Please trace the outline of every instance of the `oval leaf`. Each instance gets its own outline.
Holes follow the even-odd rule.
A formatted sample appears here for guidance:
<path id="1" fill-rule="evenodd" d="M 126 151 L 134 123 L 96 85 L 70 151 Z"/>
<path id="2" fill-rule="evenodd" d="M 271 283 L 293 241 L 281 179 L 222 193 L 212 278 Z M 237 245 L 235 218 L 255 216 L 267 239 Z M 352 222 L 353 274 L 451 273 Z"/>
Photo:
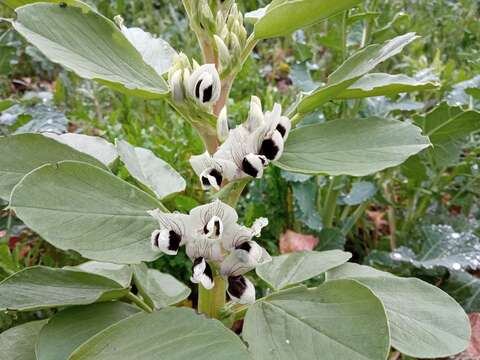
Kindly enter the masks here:
<path id="1" fill-rule="evenodd" d="M 257 274 L 265 281 L 275 289 L 280 289 L 290 285 L 296 284 L 317 276 L 348 261 L 351 257 L 350 253 L 337 250 L 318 252 L 313 251 L 307 252 L 296 252 L 284 255 L 272 257 L 272 261 L 262 265 L 256 268 Z"/>
<path id="2" fill-rule="evenodd" d="M 101 163 L 94 158 L 71 148 L 54 140 L 39 134 L 19 134 L 14 136 L 0 137 L 0 168 L 0 198 L 8 200 L 11 192 L 14 187 L 26 174 L 39 167 L 47 163 L 54 163 L 64 160 L 72 160 L 85 162 L 96 166 L 103 167 Z"/>
<path id="3" fill-rule="evenodd" d="M 276 165 L 289 171 L 313 174 L 364 176 L 387 168 L 399 165 L 410 156 L 419 152 L 430 145 L 428 137 L 422 136 L 420 128 L 405 122 L 375 118 L 369 118 L 360 120 L 337 120 L 324 123 L 300 127 L 292 131 L 285 145 L 284 153 Z"/>
<path id="4" fill-rule="evenodd" d="M 69 355 L 77 348 L 92 337 L 106 328 L 122 320 L 139 312 L 139 309 L 130 305 L 120 302 L 110 302 L 70 308 L 60 312 L 53 316 L 49 321 L 47 325 L 43 327 L 39 335 L 36 350 L 37 360 L 63 360 L 68 359 Z"/>
<path id="5" fill-rule="evenodd" d="M 100 275 L 109 278 L 113 280 L 123 287 L 128 287 L 131 283 L 133 272 L 130 266 L 111 263 L 93 261 L 89 261 L 76 266 L 68 266 L 64 269 L 81 271 Z"/>
<path id="6" fill-rule="evenodd" d="M 30 42 L 41 50 L 49 59 L 62 65 L 84 78 L 97 80 L 125 93 L 152 98 L 157 98 L 168 92 L 168 86 L 161 76 L 152 68 L 146 64 L 137 50 L 125 37 L 113 22 L 98 13 L 82 2 L 73 0 L 68 0 L 60 4 L 36 3 L 24 6 L 16 9 L 17 17 L 13 24 L 14 28 Z"/>
<path id="7" fill-rule="evenodd" d="M 306 27 L 341 12 L 351 8 L 360 2 L 359 0 L 338 0 L 334 2 L 326 0 L 299 0 L 295 1 L 277 0 L 273 0 L 265 11 L 261 11 L 255 14 L 256 20 L 254 31 L 254 36 L 258 39 L 264 39 L 288 34 L 298 29 Z"/>
<path id="8" fill-rule="evenodd" d="M 401 352 L 412 357 L 429 358 L 442 358 L 459 353 L 468 347 L 470 336 L 470 324 L 467 316 L 461 307 L 449 296 L 441 290 L 434 286 L 415 278 L 401 278 L 372 269 L 368 267 L 349 263 L 341 266 L 339 270 L 335 269 L 327 273 L 327 279 L 352 278 L 369 288 L 384 304 L 390 326 L 392 346 Z"/>
<path id="9" fill-rule="evenodd" d="M 30 311 L 45 308 L 73 305 L 82 305 L 105 301 L 123 297 L 128 293 L 128 289 L 122 287 L 117 283 L 107 278 L 98 275 L 69 270 L 49 268 L 40 266 L 27 268 L 12 275 L 0 283 L 0 310 L 7 310 Z"/>
<path id="10" fill-rule="evenodd" d="M 46 319 L 41 321 L 36 321 L 30 322 L 11 328 L 0 334 L 0 346 L 2 357 L 2 359 L 9 360 L 37 360 L 35 353 L 35 346 L 38 335 L 42 327 L 47 323 Z"/>
<path id="11" fill-rule="evenodd" d="M 160 358 L 166 360 L 194 359 L 199 360 L 223 360 L 227 359 L 244 360 L 251 359 L 250 355 L 240 339 L 232 332 L 223 326 L 219 321 L 207 319 L 202 316 L 195 314 L 193 310 L 182 308 L 167 308 L 153 314 L 141 313 L 124 320 L 108 328 L 82 345 L 70 356 L 69 360 L 99 360 L 138 359 L 141 353 L 141 360 L 156 360 Z"/>
<path id="12" fill-rule="evenodd" d="M 135 147 L 122 140 L 116 140 L 116 146 L 119 154 L 122 161 L 125 165 L 132 176 L 141 183 L 149 188 L 160 198 L 185 190 L 186 182 L 169 164 L 154 155 L 150 150 L 139 147 Z"/>
<path id="13" fill-rule="evenodd" d="M 179 303 L 190 295 L 191 289 L 179 281 L 169 274 L 162 273 L 155 269 L 150 269 L 143 263 L 138 265 L 134 265 L 134 280 L 137 288 L 146 302 L 153 308 L 158 309 Z"/>
<path id="14" fill-rule="evenodd" d="M 262 360 L 266 359 L 287 360 L 300 358 L 305 359 L 320 359 L 328 351 L 327 359 L 372 360 L 385 360 L 389 351 L 389 332 L 386 315 L 380 300 L 374 296 L 370 290 L 353 280 L 339 280 L 326 283 L 314 289 L 299 287 L 272 295 L 250 307 L 246 315 L 243 334 L 255 359 Z"/>
<path id="15" fill-rule="evenodd" d="M 136 263 L 140 261 L 152 261 L 160 255 L 151 250 L 150 241 L 151 232 L 159 225 L 146 211 L 162 206 L 154 198 L 108 172 L 84 163 L 74 162 L 62 162 L 56 165 L 45 165 L 26 176 L 16 187 L 12 193 L 11 204 L 17 215 L 31 228 L 56 247 L 66 250 L 71 249 L 77 251 L 86 258 L 115 263 Z"/>

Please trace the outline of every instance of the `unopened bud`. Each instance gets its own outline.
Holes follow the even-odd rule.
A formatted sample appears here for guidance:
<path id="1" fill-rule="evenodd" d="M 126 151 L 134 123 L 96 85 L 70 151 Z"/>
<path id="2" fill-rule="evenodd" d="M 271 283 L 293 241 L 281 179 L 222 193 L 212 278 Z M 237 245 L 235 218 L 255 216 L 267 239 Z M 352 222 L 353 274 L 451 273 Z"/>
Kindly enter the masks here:
<path id="1" fill-rule="evenodd" d="M 227 138 L 229 134 L 228 118 L 227 114 L 227 110 L 226 105 L 221 111 L 217 119 L 217 133 L 218 139 L 222 142 L 224 142 Z"/>

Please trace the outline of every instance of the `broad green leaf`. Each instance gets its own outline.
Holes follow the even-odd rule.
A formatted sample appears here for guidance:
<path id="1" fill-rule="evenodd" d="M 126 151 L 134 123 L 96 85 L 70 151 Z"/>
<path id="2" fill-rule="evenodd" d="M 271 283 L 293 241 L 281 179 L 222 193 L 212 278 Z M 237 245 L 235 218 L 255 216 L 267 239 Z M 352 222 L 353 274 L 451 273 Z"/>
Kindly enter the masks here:
<path id="1" fill-rule="evenodd" d="M 339 280 L 326 283 L 316 288 L 310 289 L 298 287 L 274 294 L 250 307 L 246 316 L 243 331 L 243 336 L 255 358 L 259 360 L 270 359 L 282 360 L 299 359 L 317 359 L 334 360 L 338 359 L 361 360 L 385 360 L 390 349 L 388 324 L 385 312 L 379 299 L 367 288 L 354 280 Z"/>
<path id="2" fill-rule="evenodd" d="M 174 193 L 184 191 L 186 186 L 186 182 L 168 163 L 157 157 L 150 150 L 139 147 L 135 147 L 122 140 L 117 140 L 116 145 L 120 158 L 125 165 L 132 176 L 141 183 L 150 188 L 160 199 Z"/>
<path id="3" fill-rule="evenodd" d="M 66 360 L 72 352 L 89 339 L 110 326 L 122 320 L 139 312 L 139 309 L 130 305 L 120 302 L 110 302 L 108 303 L 102 303 L 85 306 L 80 306 L 69 308 L 58 313 L 49 320 L 48 324 L 43 327 L 39 335 L 36 350 L 37 360 Z"/>
<path id="4" fill-rule="evenodd" d="M 158 98 L 168 92 L 168 87 L 165 81 L 154 69 L 145 63 L 140 54 L 126 38 L 114 23 L 96 12 L 83 2 L 74 0 L 67 0 L 61 4 L 37 3 L 24 6 L 16 9 L 17 17 L 13 23 L 14 28 L 30 42 L 37 47 L 51 60 L 58 63 L 75 72 L 81 77 L 95 80 L 128 94 L 142 96 L 150 98 Z"/>
<path id="5" fill-rule="evenodd" d="M 72 305 L 82 305 L 106 301 L 123 297 L 128 293 L 128 289 L 124 288 L 112 280 L 98 275 L 62 269 L 50 268 L 39 266 L 35 266 L 16 273 L 4 280 L 0 284 L 0 310 L 7 310 L 30 311 L 45 308 L 49 308 Z"/>
<path id="6" fill-rule="evenodd" d="M 53 245 L 64 250 L 75 250 L 87 258 L 101 261 L 119 263 L 136 263 L 140 261 L 151 261 L 160 256 L 151 250 L 150 241 L 151 232 L 159 225 L 146 211 L 157 208 L 162 205 L 152 197 L 108 172 L 85 163 L 75 162 L 62 162 L 55 165 L 45 165 L 32 172 L 17 185 L 12 193 L 11 204 L 17 215 L 25 224 L 38 233 Z"/>
<path id="7" fill-rule="evenodd" d="M 151 314 L 143 313 L 132 316 L 108 328 L 82 345 L 70 356 L 69 360 L 103 360 L 136 359 L 151 360 L 163 359 L 168 360 L 182 360 L 186 359 L 205 360 L 223 360 L 227 359 L 244 360 L 251 359 L 248 350 L 238 337 L 217 320 L 207 319 L 203 316 L 195 314 L 194 310 L 183 308 L 167 308 Z"/>
<path id="8" fill-rule="evenodd" d="M 133 272 L 130 266 L 118 264 L 103 262 L 89 261 L 76 266 L 68 266 L 64 269 L 81 271 L 100 275 L 109 278 L 113 280 L 123 287 L 128 287 L 132 281 Z"/>
<path id="9" fill-rule="evenodd" d="M 419 80 L 403 75 L 393 75 L 382 73 L 372 73 L 362 77 L 349 87 L 336 96 L 337 99 L 348 99 L 379 96 L 392 96 L 401 93 L 411 92 L 423 90 L 434 89 L 439 85 L 431 81 Z"/>
<path id="10" fill-rule="evenodd" d="M 357 181 L 353 183 L 352 182 L 352 186 L 348 194 L 343 194 L 338 198 L 337 202 L 342 205 L 347 205 L 351 206 L 358 205 L 368 200 L 373 197 L 377 193 L 377 189 L 374 183 L 366 181 Z"/>
<path id="11" fill-rule="evenodd" d="M 318 251 L 322 251 L 338 249 L 343 250 L 346 242 L 346 238 L 344 234 L 340 230 L 336 228 L 323 228 L 321 232 L 318 234 L 319 242 L 315 249 Z"/>
<path id="12" fill-rule="evenodd" d="M 256 271 L 259 276 L 271 286 L 275 289 L 280 289 L 291 285 L 296 284 L 317 276 L 348 261 L 353 256 L 349 253 L 338 250 L 332 250 L 321 252 L 312 251 L 304 252 L 295 252 L 288 254 L 272 257 L 272 261 L 257 267 Z"/>
<path id="13" fill-rule="evenodd" d="M 35 353 L 35 346 L 39 332 L 46 323 L 46 320 L 36 321 L 30 322 L 11 328 L 0 334 L 0 352 L 3 360 L 37 360 Z"/>
<path id="14" fill-rule="evenodd" d="M 400 247 L 390 254 L 391 258 L 395 261 L 408 263 L 421 268 L 431 269 L 438 266 L 444 267 L 456 271 L 463 269 L 480 269 L 480 238 L 471 231 L 457 232 L 449 225 L 442 224 L 425 226 L 421 228 L 421 244 L 417 255 L 409 247 Z"/>
<path id="15" fill-rule="evenodd" d="M 14 105 L 16 104 L 13 101 L 9 100 L 0 100 L 0 113 L 6 110 Z"/>
<path id="16" fill-rule="evenodd" d="M 82 134 L 67 133 L 62 135 L 50 134 L 45 134 L 45 135 L 69 146 L 80 152 L 85 153 L 95 158 L 108 167 L 117 159 L 118 155 L 114 145 L 106 140 L 100 137 L 84 135 Z"/>
<path id="17" fill-rule="evenodd" d="M 450 271 L 448 279 L 441 285 L 442 289 L 448 293 L 457 300 L 468 313 L 480 312 L 480 278 L 472 275 L 467 272 L 459 271 Z"/>
<path id="18" fill-rule="evenodd" d="M 321 231 L 323 225 L 322 220 L 316 206 L 317 202 L 317 196 L 318 186 L 314 178 L 304 182 L 296 182 L 291 184 L 294 199 L 295 199 L 295 217 L 309 228 L 315 231 Z"/>
<path id="19" fill-rule="evenodd" d="M 137 288 L 146 302 L 153 308 L 158 309 L 179 303 L 190 295 L 191 289 L 179 281 L 169 274 L 163 273 L 155 269 L 149 269 L 144 263 L 137 265 L 133 265 L 134 273 L 134 281 Z"/>
<path id="20" fill-rule="evenodd" d="M 0 197 L 4 199 L 8 200 L 13 187 L 28 173 L 37 168 L 47 163 L 54 163 L 64 160 L 71 160 L 80 161 L 103 167 L 100 162 L 88 155 L 79 152 L 63 144 L 39 134 L 21 134 L 17 135 L 0 137 L 0 168 Z"/>
<path id="21" fill-rule="evenodd" d="M 421 126 L 425 134 L 429 136 L 433 146 L 429 151 L 437 165 L 441 167 L 455 164 L 458 160 L 466 138 L 472 133 L 480 131 L 480 112 L 471 110 L 465 111 L 459 107 L 451 107 L 443 103 L 424 116 L 415 118 L 415 122 Z"/>
<path id="22" fill-rule="evenodd" d="M 271 4 L 267 7 L 265 12 L 261 11 L 253 15 L 257 20 L 254 27 L 254 36 L 258 39 L 264 39 L 288 34 L 300 29 L 321 21 L 342 11 L 348 10 L 358 4 L 360 0 L 338 0 L 334 2 L 326 0 L 299 0 L 293 1 L 277 0 L 273 0 Z"/>
<path id="23" fill-rule="evenodd" d="M 335 98 L 347 89 L 382 62 L 395 55 L 401 52 L 403 48 L 418 37 L 414 33 L 408 33 L 387 41 L 382 44 L 375 44 L 368 46 L 354 54 L 349 58 L 335 71 L 329 77 L 326 85 L 306 94 L 299 104 L 297 110 L 299 113 L 304 114 L 308 113 L 325 103 Z"/>
<path id="24" fill-rule="evenodd" d="M 327 273 L 327 281 L 348 278 L 354 279 L 370 289 L 384 304 L 387 315 L 391 334 L 392 346 L 401 352 L 412 357 L 427 358 L 442 358 L 459 353 L 468 346 L 470 337 L 470 326 L 468 318 L 462 308 L 449 296 L 441 290 L 434 286 L 415 278 L 400 278 L 360 265 L 348 263 L 341 266 L 339 270 L 335 269 Z"/>
<path id="25" fill-rule="evenodd" d="M 285 170 L 309 174 L 348 175 L 357 176 L 364 176 L 391 167 L 399 165 L 410 156 L 419 152 L 430 145 L 429 139 L 421 134 L 420 128 L 406 122 L 376 118 L 369 118 L 360 120 L 350 119 L 330 121 L 325 123 L 305 126 L 293 130 L 286 143 L 283 155 L 275 164 Z"/>

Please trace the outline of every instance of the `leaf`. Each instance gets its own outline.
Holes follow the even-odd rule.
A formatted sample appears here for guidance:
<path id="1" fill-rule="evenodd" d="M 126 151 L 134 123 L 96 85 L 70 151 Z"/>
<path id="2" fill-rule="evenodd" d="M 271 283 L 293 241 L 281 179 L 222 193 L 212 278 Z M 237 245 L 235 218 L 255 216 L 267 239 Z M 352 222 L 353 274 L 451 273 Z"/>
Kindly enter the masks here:
<path id="1" fill-rule="evenodd" d="M 401 52 L 403 48 L 418 37 L 414 33 L 407 33 L 387 41 L 382 44 L 376 44 L 370 45 L 357 52 L 349 58 L 335 71 L 329 77 L 326 85 L 306 94 L 299 104 L 297 110 L 299 113 L 304 114 L 308 113 L 325 103 L 335 98 L 355 83 L 364 75 L 374 69 L 377 65 L 391 57 Z"/>
<path id="2" fill-rule="evenodd" d="M 393 260 L 400 262 L 407 262 L 417 267 L 429 269 L 439 266 L 455 271 L 469 268 L 474 270 L 480 268 L 480 239 L 471 231 L 461 232 L 457 232 L 449 225 L 432 225 L 422 227 L 421 231 L 422 237 L 420 248 L 417 254 L 407 247 L 401 247 L 397 249 L 390 255 Z"/>
<path id="3" fill-rule="evenodd" d="M 348 261 L 353 256 L 349 253 L 338 250 L 332 250 L 321 252 L 312 251 L 306 252 L 296 252 L 284 255 L 272 257 L 272 261 L 264 264 L 256 268 L 257 275 L 268 283 L 274 289 L 279 289 L 305 281 L 321 274 Z"/>
<path id="4" fill-rule="evenodd" d="M 438 84 L 434 82 L 426 80 L 419 80 L 403 75 L 393 75 L 382 73 L 372 73 L 362 77 L 349 87 L 336 96 L 337 99 L 349 99 L 379 96 L 392 96 L 402 93 L 433 89 L 437 88 Z"/>
<path id="5" fill-rule="evenodd" d="M 72 352 L 89 339 L 110 326 L 118 322 L 139 312 L 139 309 L 130 305 L 120 302 L 110 302 L 69 308 L 54 315 L 42 329 L 39 335 L 36 350 L 37 360 L 66 360 Z"/>
<path id="6" fill-rule="evenodd" d="M 374 183 L 366 181 L 357 181 L 352 184 L 352 188 L 348 194 L 343 194 L 338 198 L 337 203 L 343 205 L 347 205 L 351 206 L 358 205 L 372 198 L 376 193 L 377 189 Z"/>
<path id="7" fill-rule="evenodd" d="M 295 201 L 295 217 L 309 228 L 315 231 L 319 231 L 323 228 L 322 220 L 316 207 L 317 205 L 317 191 L 318 187 L 314 178 L 308 181 L 293 183 L 291 184 Z"/>
<path id="8" fill-rule="evenodd" d="M 451 107 L 444 102 L 424 116 L 415 118 L 415 122 L 423 128 L 425 134 L 429 136 L 433 146 L 429 151 L 437 165 L 441 167 L 455 164 L 459 159 L 461 151 L 465 144 L 465 138 L 474 132 L 480 131 L 480 112 L 471 110 L 465 111 L 459 107 Z"/>
<path id="9" fill-rule="evenodd" d="M 421 129 L 406 122 L 376 118 L 357 120 L 337 120 L 324 123 L 305 126 L 295 129 L 289 135 L 282 157 L 275 164 L 285 170 L 309 174 L 347 175 L 358 176 L 363 176 L 377 172 L 386 168 L 399 165 L 410 156 L 419 152 L 430 145 L 428 138 L 421 135 Z"/>
<path id="10" fill-rule="evenodd" d="M 349 263 L 343 265 L 338 269 L 333 269 L 327 273 L 327 282 L 347 278 L 354 279 L 370 289 L 382 302 L 385 307 L 390 328 L 392 345 L 402 353 L 413 357 L 428 358 L 438 358 L 456 354 L 464 350 L 469 345 L 470 329 L 468 318 L 462 308 L 448 295 L 434 286 L 415 278 L 400 278 L 365 266 Z"/>
<path id="11" fill-rule="evenodd" d="M 459 302 L 460 305 L 469 313 L 476 312 L 480 312 L 480 278 L 474 276 L 466 272 L 460 271 L 450 271 L 449 278 L 441 285 L 442 289 L 448 293 Z"/>
<path id="12" fill-rule="evenodd" d="M 159 198 L 163 198 L 171 194 L 184 191 L 186 187 L 186 181 L 167 163 L 154 155 L 150 150 L 139 147 L 134 147 L 128 143 L 122 140 L 116 140 L 116 147 L 122 161 L 125 165 L 132 176 L 141 183 L 153 191 Z"/>
<path id="13" fill-rule="evenodd" d="M 219 321 L 206 318 L 196 314 L 193 310 L 184 308 L 167 308 L 151 314 L 143 313 L 132 316 L 108 328 L 92 338 L 81 346 L 70 356 L 69 360 L 97 360 L 138 359 L 140 355 L 142 360 L 156 360 L 160 357 L 165 360 L 195 359 L 200 360 L 223 360 L 227 359 L 244 360 L 251 359 L 248 351 L 239 338 L 232 332 L 223 326 Z"/>
<path id="14" fill-rule="evenodd" d="M 267 8 L 263 16 L 261 11 L 254 14 L 258 19 L 255 24 L 254 29 L 254 35 L 256 39 L 264 39 L 288 34 L 300 29 L 321 21 L 327 18 L 349 9 L 358 4 L 360 0 L 338 0 L 334 2 L 323 0 L 299 0 L 295 1 L 273 0 Z"/>
<path id="15" fill-rule="evenodd" d="M 32 133 L 42 133 L 46 132 L 53 133 L 62 133 L 67 130 L 68 122 L 64 112 L 59 111 L 48 105 L 42 104 L 38 104 L 27 109 L 20 108 L 21 112 L 17 114 L 14 121 L 16 121 L 20 119 L 22 115 L 31 120 L 17 128 L 14 132 L 14 134 Z"/>
<path id="16" fill-rule="evenodd" d="M 149 269 L 144 263 L 137 265 L 133 265 L 134 273 L 134 280 L 137 288 L 146 302 L 153 308 L 158 309 L 176 304 L 187 298 L 191 292 L 190 288 L 169 274 L 163 273 L 155 269 Z"/>
<path id="17" fill-rule="evenodd" d="M 79 271 L 96 274 L 106 277 L 114 281 L 124 288 L 129 287 L 132 279 L 133 272 L 130 266 L 126 265 L 121 265 L 112 263 L 92 261 L 89 261 L 76 266 L 68 266 L 63 268 L 70 270 Z"/>
<path id="18" fill-rule="evenodd" d="M 35 345 L 38 334 L 43 326 L 47 323 L 44 319 L 41 321 L 35 321 L 26 323 L 12 328 L 5 331 L 0 334 L 0 347 L 3 359 L 8 360 L 37 360 L 35 353 Z"/>
<path id="19" fill-rule="evenodd" d="M 107 301 L 123 297 L 128 293 L 128 289 L 122 287 L 117 283 L 107 278 L 98 275 L 68 270 L 35 266 L 23 270 L 12 275 L 0 283 L 0 310 L 32 311 L 44 308 L 49 308 L 72 305 L 84 305 L 99 302 Z"/>
<path id="20" fill-rule="evenodd" d="M 14 273 L 19 270 L 19 267 L 13 257 L 10 251 L 8 244 L 6 244 L 0 243 L 0 269 L 4 270 L 6 273 L 10 275 Z"/>
<path id="21" fill-rule="evenodd" d="M 346 238 L 344 234 L 338 229 L 334 228 L 323 228 L 319 235 L 319 244 L 316 248 L 317 251 L 322 251 L 338 249 L 343 250 L 346 242 Z"/>
<path id="22" fill-rule="evenodd" d="M 15 136 L 0 137 L 0 168 L 0 197 L 4 199 L 8 200 L 11 192 L 14 187 L 26 174 L 39 167 L 47 163 L 54 163 L 64 160 L 73 160 L 85 162 L 94 165 L 102 167 L 103 165 L 95 159 L 88 155 L 79 152 L 63 144 L 39 134 L 20 134 Z"/>
<path id="23" fill-rule="evenodd" d="M 450 106 L 470 105 L 471 99 L 470 94 L 468 94 L 467 90 L 470 89 L 480 88 L 480 75 L 478 75 L 466 81 L 460 82 L 454 85 L 452 91 L 448 93 L 445 97 L 445 99 Z"/>
<path id="24" fill-rule="evenodd" d="M 165 81 L 155 70 L 145 63 L 140 54 L 111 21 L 99 14 L 82 2 L 73 0 L 63 1 L 67 6 L 60 4 L 37 3 L 24 6 L 16 9 L 17 17 L 12 23 L 15 29 L 30 42 L 37 47 L 52 61 L 56 62 L 77 73 L 80 77 L 96 80 L 115 89 L 131 95 L 143 96 L 149 98 L 158 98 L 168 92 L 168 87 Z"/>
<path id="25" fill-rule="evenodd" d="M 152 261 L 160 255 L 151 250 L 150 237 L 153 230 L 158 227 L 157 223 L 146 211 L 162 206 L 154 198 L 108 172 L 85 163 L 75 162 L 62 162 L 55 165 L 45 165 L 32 172 L 17 185 L 12 193 L 11 204 L 17 215 L 25 224 L 38 233 L 53 245 L 64 250 L 75 250 L 87 258 L 100 261 L 119 263 L 136 263 L 140 261 Z"/>
<path id="26" fill-rule="evenodd" d="M 69 146 L 80 152 L 87 154 L 95 158 L 106 166 L 110 165 L 117 159 L 118 155 L 114 145 L 101 137 L 84 135 L 83 134 L 67 133 L 62 135 L 50 134 L 45 134 L 45 135 Z"/>
<path id="27" fill-rule="evenodd" d="M 385 312 L 381 303 L 367 288 L 353 280 L 339 280 L 326 283 L 314 289 L 298 287 L 268 296 L 265 300 L 259 301 L 249 308 L 245 320 L 243 334 L 255 359 L 261 360 L 266 359 L 286 360 L 293 359 L 320 359 L 385 360 L 390 349 L 388 325 Z"/>

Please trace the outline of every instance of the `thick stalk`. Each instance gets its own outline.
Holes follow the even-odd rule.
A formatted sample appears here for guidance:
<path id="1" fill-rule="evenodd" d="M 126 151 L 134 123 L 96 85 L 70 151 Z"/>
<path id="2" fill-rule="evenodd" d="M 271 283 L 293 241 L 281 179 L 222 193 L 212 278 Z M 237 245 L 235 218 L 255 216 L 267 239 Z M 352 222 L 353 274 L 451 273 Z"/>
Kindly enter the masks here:
<path id="1" fill-rule="evenodd" d="M 339 194 L 339 190 L 337 189 L 342 177 L 336 176 L 331 179 L 327 192 L 325 203 L 323 211 L 323 225 L 327 228 L 332 227 L 335 213 L 336 207 L 337 198 Z"/>
<path id="2" fill-rule="evenodd" d="M 387 209 L 387 214 L 390 232 L 389 243 L 391 251 L 395 250 L 397 248 L 396 239 L 396 218 L 395 209 L 393 205 L 389 205 Z M 391 183 L 391 176 L 389 176 L 384 185 L 384 190 L 385 198 L 391 203 L 395 202 L 394 201 L 393 187 Z"/>
<path id="3" fill-rule="evenodd" d="M 126 298 L 143 310 L 149 313 L 152 313 L 153 311 L 154 310 L 141 299 L 134 294 L 130 292 L 126 295 Z"/>
<path id="4" fill-rule="evenodd" d="M 216 266 L 211 263 L 212 270 L 214 271 L 214 285 L 213 289 L 209 290 L 200 285 L 198 287 L 198 311 L 206 315 L 207 317 L 212 318 L 219 319 L 221 315 L 221 312 L 225 305 L 226 301 L 226 283 L 224 279 L 218 274 L 218 270 Z"/>

